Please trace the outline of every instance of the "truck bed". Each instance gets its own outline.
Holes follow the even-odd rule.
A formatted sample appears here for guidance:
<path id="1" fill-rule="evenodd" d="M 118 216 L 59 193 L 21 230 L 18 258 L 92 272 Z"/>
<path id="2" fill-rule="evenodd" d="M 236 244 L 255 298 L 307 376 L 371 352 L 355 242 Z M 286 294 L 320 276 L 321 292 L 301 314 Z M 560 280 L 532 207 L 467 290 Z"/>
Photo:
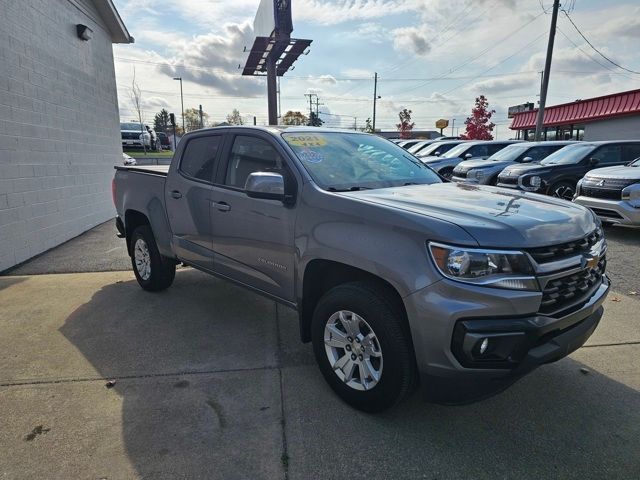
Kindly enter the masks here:
<path id="1" fill-rule="evenodd" d="M 132 165 L 130 166 L 115 166 L 115 170 L 122 170 L 150 174 L 162 176 L 167 176 L 170 165 L 161 165 L 153 166 L 155 165 L 143 166 L 136 166 Z"/>

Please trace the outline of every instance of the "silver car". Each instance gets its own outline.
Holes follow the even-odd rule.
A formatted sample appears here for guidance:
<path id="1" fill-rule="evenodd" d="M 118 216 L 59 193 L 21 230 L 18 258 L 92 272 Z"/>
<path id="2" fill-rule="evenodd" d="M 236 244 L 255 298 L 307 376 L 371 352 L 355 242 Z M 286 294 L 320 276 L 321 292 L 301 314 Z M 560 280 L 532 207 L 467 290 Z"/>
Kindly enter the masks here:
<path id="1" fill-rule="evenodd" d="M 596 169 L 588 172 L 584 178 L 578 182 L 574 202 L 589 207 L 603 222 L 630 225 L 640 226 L 640 157 L 626 166 L 616 166 Z"/>
<path id="2" fill-rule="evenodd" d="M 510 145 L 494 154 L 485 160 L 481 159 L 474 159 L 461 162 L 454 168 L 453 173 L 452 180 L 456 182 L 460 182 L 495 185 L 499 174 L 505 167 L 515 163 L 537 163 L 552 153 L 568 145 L 577 142 L 571 141 L 544 141 L 542 142 L 533 142 L 521 143 Z"/>

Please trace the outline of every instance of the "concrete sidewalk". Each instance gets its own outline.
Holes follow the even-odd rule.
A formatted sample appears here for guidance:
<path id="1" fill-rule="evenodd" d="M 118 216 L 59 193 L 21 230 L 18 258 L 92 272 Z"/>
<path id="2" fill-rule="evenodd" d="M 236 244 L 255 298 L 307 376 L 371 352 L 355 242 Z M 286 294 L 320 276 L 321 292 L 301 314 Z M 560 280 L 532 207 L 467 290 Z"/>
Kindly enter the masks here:
<path id="1" fill-rule="evenodd" d="M 140 290 L 131 272 L 112 272 L 0 277 L 0 410 L 4 426 L 0 431 L 0 478 L 110 478 L 305 479 L 316 478 L 518 478 L 640 478 L 640 300 L 616 293 L 607 300 L 605 317 L 588 345 L 565 360 L 543 367 L 494 398 L 461 408 L 424 404 L 417 395 L 393 411 L 375 417 L 355 411 L 339 401 L 324 382 L 314 362 L 310 346 L 299 343 L 295 313 L 240 288 L 189 269 L 180 269 L 171 289 L 154 295 Z M 116 380 L 113 388 L 106 388 L 107 380 Z"/>

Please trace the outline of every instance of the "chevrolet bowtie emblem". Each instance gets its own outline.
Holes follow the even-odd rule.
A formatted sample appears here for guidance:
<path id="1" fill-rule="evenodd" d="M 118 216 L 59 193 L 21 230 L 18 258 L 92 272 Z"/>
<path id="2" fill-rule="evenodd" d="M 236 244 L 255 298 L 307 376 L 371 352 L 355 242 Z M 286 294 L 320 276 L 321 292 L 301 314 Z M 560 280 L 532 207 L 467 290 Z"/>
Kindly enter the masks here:
<path id="1" fill-rule="evenodd" d="M 583 257 L 583 268 L 594 269 L 596 269 L 598 265 L 600 260 L 600 256 L 596 255 L 595 256 Z"/>

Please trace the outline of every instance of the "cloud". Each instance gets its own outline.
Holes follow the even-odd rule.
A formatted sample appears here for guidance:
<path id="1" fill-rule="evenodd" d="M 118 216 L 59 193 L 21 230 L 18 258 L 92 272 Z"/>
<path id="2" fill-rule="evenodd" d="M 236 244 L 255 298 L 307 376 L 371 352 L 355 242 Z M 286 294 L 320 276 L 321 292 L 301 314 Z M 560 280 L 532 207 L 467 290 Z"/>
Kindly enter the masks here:
<path id="1" fill-rule="evenodd" d="M 253 41 L 253 29 L 246 23 L 241 25 L 235 24 L 228 24 L 224 26 L 224 35 L 208 34 L 195 36 L 190 40 L 184 41 L 173 50 L 173 54 L 164 65 L 159 67 L 159 72 L 172 77 L 179 76 L 188 81 L 211 88 L 224 95 L 247 97 L 257 96 L 264 93 L 264 79 L 240 76 L 238 65 L 244 66 L 246 55 L 243 51 L 244 47 L 252 45 Z"/>
<path id="2" fill-rule="evenodd" d="M 467 89 L 470 91 L 479 94 L 487 94 L 500 93 L 535 88 L 536 82 L 531 76 L 527 77 L 522 75 L 505 75 L 505 76 L 493 78 L 477 82 L 472 85 Z"/>
<path id="3" fill-rule="evenodd" d="M 611 82 L 611 75 L 609 75 L 607 70 L 590 58 L 591 57 L 597 60 L 602 64 L 607 63 L 604 59 L 600 60 L 596 53 L 591 51 L 587 51 L 585 46 L 585 53 L 578 49 L 572 48 L 567 48 L 555 49 L 552 57 L 551 78 L 557 75 L 574 80 L 588 78 L 591 83 L 596 83 L 601 84 Z M 521 69 L 526 70 L 540 71 L 544 69 L 545 52 L 538 52 L 530 57 L 527 63 Z M 601 51 L 615 61 L 615 56 L 606 48 L 601 48 Z"/>
<path id="4" fill-rule="evenodd" d="M 414 1 L 388 0 L 335 0 L 331 1 L 321 0 L 299 0 L 293 6 L 294 24 L 297 20 L 326 25 L 333 25 L 349 21 L 368 20 L 396 15 L 410 11 L 415 10 L 420 2 Z"/>
<path id="5" fill-rule="evenodd" d="M 623 16 L 611 19 L 599 28 L 597 33 L 611 38 L 618 39 L 621 37 L 625 37 L 635 39 L 640 39 L 640 8 L 636 8 Z"/>
<path id="6" fill-rule="evenodd" d="M 335 77 L 331 75 L 325 74 L 326 75 L 314 76 L 308 76 L 307 82 L 314 85 L 334 85 L 338 83 Z"/>
<path id="7" fill-rule="evenodd" d="M 392 30 L 394 48 L 398 51 L 409 51 L 420 56 L 426 56 L 431 50 L 431 45 L 427 39 L 426 34 L 420 27 L 403 27 Z"/>

